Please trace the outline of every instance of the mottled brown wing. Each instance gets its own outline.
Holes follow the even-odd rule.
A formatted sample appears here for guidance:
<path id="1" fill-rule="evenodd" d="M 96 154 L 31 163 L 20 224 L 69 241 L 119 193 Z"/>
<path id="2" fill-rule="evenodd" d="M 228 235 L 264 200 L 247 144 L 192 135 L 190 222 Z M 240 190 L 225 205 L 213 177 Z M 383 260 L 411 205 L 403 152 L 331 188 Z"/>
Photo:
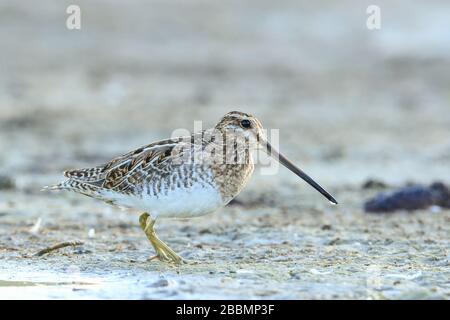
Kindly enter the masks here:
<path id="1" fill-rule="evenodd" d="M 99 166 L 92 168 L 88 168 L 69 170 L 64 172 L 65 177 L 80 181 L 87 182 L 91 182 L 99 180 L 99 177 L 101 177 L 103 172 L 104 172 L 104 165 L 100 166 Z"/>
<path id="2" fill-rule="evenodd" d="M 104 165 L 92 168 L 73 170 L 67 171 L 63 174 L 68 178 L 99 187 L 107 189 L 114 189 L 118 191 L 126 190 L 130 184 L 135 185 L 145 177 L 152 170 L 158 170 L 158 166 L 166 159 L 170 156 L 172 149 L 179 143 L 180 139 L 169 139 L 156 142 L 137 149 L 116 158 Z"/>
<path id="3" fill-rule="evenodd" d="M 171 172 L 173 166 L 182 163 L 194 154 L 193 150 L 198 148 L 203 149 L 208 142 L 203 139 L 203 132 L 199 132 L 189 136 L 162 140 L 137 149 L 116 158 L 104 165 L 91 168 L 67 171 L 65 172 L 65 176 L 70 179 L 97 188 L 105 189 L 117 192 L 129 194 L 134 192 L 136 188 L 142 188 L 145 180 L 149 181 L 155 176 L 163 176 Z"/>
<path id="4" fill-rule="evenodd" d="M 206 143 L 203 139 L 203 133 L 199 132 L 189 136 L 166 140 L 151 144 L 143 149 L 138 149 L 119 158 L 115 159 L 105 166 L 105 176 L 100 187 L 122 193 L 134 193 L 138 188 L 141 192 L 145 182 L 155 179 L 160 179 L 166 175 L 170 175 L 174 167 L 182 164 L 186 164 L 186 161 L 193 161 L 194 151 L 203 149 Z"/>

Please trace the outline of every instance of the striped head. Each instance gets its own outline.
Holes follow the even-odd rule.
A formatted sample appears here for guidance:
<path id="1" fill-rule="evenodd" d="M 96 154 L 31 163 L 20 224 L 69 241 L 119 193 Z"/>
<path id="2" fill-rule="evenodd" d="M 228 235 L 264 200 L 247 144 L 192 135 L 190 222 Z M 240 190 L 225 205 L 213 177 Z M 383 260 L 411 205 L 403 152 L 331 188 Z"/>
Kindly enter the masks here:
<path id="1" fill-rule="evenodd" d="M 224 115 L 215 127 L 215 129 L 223 133 L 231 133 L 234 135 L 241 137 L 245 139 L 249 142 L 251 146 L 258 147 L 260 139 L 266 141 L 266 134 L 261 123 L 258 119 L 253 116 L 249 114 L 237 111 L 233 111 Z"/>

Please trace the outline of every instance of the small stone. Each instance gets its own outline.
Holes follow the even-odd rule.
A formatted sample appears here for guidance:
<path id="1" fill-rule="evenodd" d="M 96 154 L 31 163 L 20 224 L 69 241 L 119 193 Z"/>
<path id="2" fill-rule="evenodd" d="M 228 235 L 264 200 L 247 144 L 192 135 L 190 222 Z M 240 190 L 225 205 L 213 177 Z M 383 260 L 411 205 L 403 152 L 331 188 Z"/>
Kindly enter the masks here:
<path id="1" fill-rule="evenodd" d="M 15 188 L 15 184 L 13 180 L 8 176 L 4 175 L 0 175 L 0 190 L 10 190 Z"/>
<path id="2" fill-rule="evenodd" d="M 92 253 L 92 251 L 87 249 L 78 248 L 74 250 L 73 253 L 76 254 L 88 254 Z"/>
<path id="3" fill-rule="evenodd" d="M 93 228 L 89 229 L 88 234 L 88 238 L 94 238 L 95 236 L 95 230 L 96 229 Z"/>
<path id="4" fill-rule="evenodd" d="M 202 229 L 199 231 L 199 234 L 210 234 L 212 233 L 210 229 L 206 228 Z"/>
<path id="5" fill-rule="evenodd" d="M 327 244 L 331 246 L 332 245 L 338 244 L 338 243 L 340 240 L 340 238 L 335 238 L 331 240 L 327 243 Z"/>
<path id="6" fill-rule="evenodd" d="M 150 285 L 152 287 L 165 287 L 169 286 L 169 281 L 166 279 L 159 279 L 159 280 L 155 282 Z"/>
<path id="7" fill-rule="evenodd" d="M 366 181 L 365 181 L 362 186 L 363 189 L 383 189 L 388 187 L 387 184 L 379 180 L 374 179 L 370 179 Z"/>

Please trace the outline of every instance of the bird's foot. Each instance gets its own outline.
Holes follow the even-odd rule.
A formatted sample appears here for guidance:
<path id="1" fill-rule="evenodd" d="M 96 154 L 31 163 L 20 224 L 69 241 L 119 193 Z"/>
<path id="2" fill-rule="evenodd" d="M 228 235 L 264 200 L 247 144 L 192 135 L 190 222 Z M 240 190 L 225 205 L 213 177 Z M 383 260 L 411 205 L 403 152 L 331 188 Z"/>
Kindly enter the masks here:
<path id="1" fill-rule="evenodd" d="M 167 263 L 172 263 L 176 265 L 180 265 L 190 263 L 178 255 L 176 256 L 178 257 L 168 257 L 167 255 L 163 254 L 158 254 L 148 258 L 147 261 L 159 260 L 159 261 Z"/>
<path id="2" fill-rule="evenodd" d="M 154 226 L 155 222 L 148 213 L 143 213 L 139 219 L 140 225 L 156 252 L 156 255 L 150 258 L 149 260 L 153 260 L 157 259 L 163 262 L 173 263 L 179 265 L 187 263 L 183 258 L 176 253 L 166 244 L 158 238 L 154 230 Z"/>
<path id="3" fill-rule="evenodd" d="M 163 242 L 158 239 L 161 243 L 157 243 L 151 242 L 156 251 L 156 255 L 151 257 L 148 259 L 149 261 L 156 260 L 156 259 L 162 262 L 173 263 L 177 265 L 185 264 L 188 262 L 187 261 L 177 254 L 171 249 Z"/>

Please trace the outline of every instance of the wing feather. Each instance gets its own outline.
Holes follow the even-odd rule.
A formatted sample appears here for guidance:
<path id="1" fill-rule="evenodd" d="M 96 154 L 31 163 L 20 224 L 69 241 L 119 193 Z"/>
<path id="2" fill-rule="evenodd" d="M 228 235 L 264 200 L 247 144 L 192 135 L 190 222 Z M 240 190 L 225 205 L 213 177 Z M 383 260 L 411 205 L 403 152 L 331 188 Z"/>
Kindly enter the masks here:
<path id="1" fill-rule="evenodd" d="M 194 148 L 200 147 L 204 146 L 205 141 L 201 140 L 200 144 L 193 143 L 197 137 L 203 138 L 202 131 L 190 136 L 171 139 L 161 140 L 134 150 L 113 159 L 107 163 L 96 167 L 65 171 L 64 175 L 71 181 L 72 190 L 77 191 L 75 187 L 79 184 L 85 186 L 88 190 L 90 185 L 94 196 L 98 196 L 97 193 L 101 194 L 101 190 L 118 192 L 127 194 L 132 193 L 135 189 L 143 186 L 145 182 L 148 182 L 156 177 L 163 176 L 172 172 L 173 166 L 178 164 L 177 160 L 184 160 L 186 156 L 192 156 Z M 83 188 L 83 194 L 90 193 Z M 186 149 L 185 146 L 191 146 Z"/>
<path id="2" fill-rule="evenodd" d="M 181 137 L 176 139 L 168 139 L 159 141 L 139 148 L 113 159 L 106 164 L 92 168 L 87 168 L 65 171 L 64 174 L 67 178 L 80 182 L 107 189 L 113 189 L 116 191 L 127 190 L 128 184 L 134 185 L 143 180 L 144 176 L 148 175 L 148 170 L 158 170 L 160 164 L 169 158 L 173 149 L 181 140 Z"/>

